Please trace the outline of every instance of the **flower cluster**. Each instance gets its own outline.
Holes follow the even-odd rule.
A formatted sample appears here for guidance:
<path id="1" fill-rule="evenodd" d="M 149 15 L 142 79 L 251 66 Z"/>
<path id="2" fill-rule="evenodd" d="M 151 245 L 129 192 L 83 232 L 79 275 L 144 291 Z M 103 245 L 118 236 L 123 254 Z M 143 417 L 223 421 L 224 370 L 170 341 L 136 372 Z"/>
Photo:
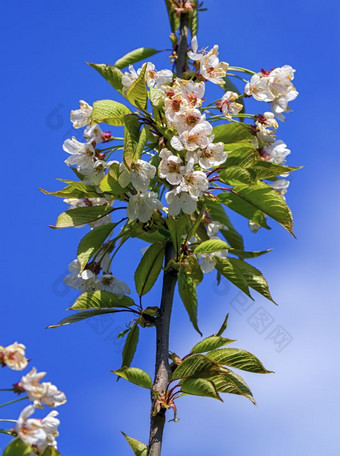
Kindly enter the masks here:
<path id="1" fill-rule="evenodd" d="M 55 411 L 50 412 L 45 418 L 41 419 L 30 418 L 37 408 L 41 408 L 45 405 L 53 408 L 62 405 L 66 403 L 66 395 L 50 382 L 40 382 L 46 376 L 46 372 L 37 372 L 36 368 L 32 368 L 30 372 L 22 377 L 20 381 L 13 386 L 13 392 L 19 394 L 26 393 L 27 397 L 33 404 L 26 406 L 20 415 L 12 432 L 25 442 L 31 445 L 37 455 L 41 455 L 47 447 L 57 448 L 56 438 L 58 435 L 58 427 L 60 423 L 56 417 L 59 413 Z M 6 366 L 13 370 L 22 370 L 26 368 L 29 360 L 26 357 L 25 353 L 26 347 L 22 344 L 16 342 L 6 347 L 0 347 L 0 362 L 3 367 Z"/>

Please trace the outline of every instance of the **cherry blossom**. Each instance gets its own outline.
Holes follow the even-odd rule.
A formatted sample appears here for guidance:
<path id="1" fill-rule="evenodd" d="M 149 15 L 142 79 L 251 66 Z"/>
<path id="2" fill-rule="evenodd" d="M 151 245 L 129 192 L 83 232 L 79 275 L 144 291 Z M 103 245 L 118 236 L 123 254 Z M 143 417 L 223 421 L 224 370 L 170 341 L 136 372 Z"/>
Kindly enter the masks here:
<path id="1" fill-rule="evenodd" d="M 127 215 L 130 220 L 138 220 L 145 223 L 152 217 L 154 210 L 161 210 L 163 207 L 162 203 L 158 199 L 158 194 L 152 191 L 144 193 L 139 193 L 130 197 L 128 206 L 127 211 Z"/>
<path id="2" fill-rule="evenodd" d="M 57 389 L 57 387 L 49 382 L 40 383 L 41 380 L 46 376 L 46 372 L 37 372 L 36 368 L 33 368 L 29 373 L 22 377 L 18 385 L 27 393 L 29 400 L 33 401 L 35 406 L 40 406 L 41 404 L 45 404 L 51 407 L 56 407 L 62 405 L 66 403 L 66 399 L 65 394 Z"/>
<path id="3" fill-rule="evenodd" d="M 89 124 L 93 109 L 89 104 L 82 100 L 79 101 L 80 105 L 80 109 L 76 110 L 72 110 L 71 113 L 70 118 L 74 128 L 78 129 L 83 127 Z"/>
<path id="4" fill-rule="evenodd" d="M 28 359 L 26 359 L 25 354 L 25 349 L 26 349 L 25 345 L 16 342 L 6 347 L 0 347 L 0 365 L 8 367 L 13 370 L 21 370 L 25 369 L 28 363 Z"/>

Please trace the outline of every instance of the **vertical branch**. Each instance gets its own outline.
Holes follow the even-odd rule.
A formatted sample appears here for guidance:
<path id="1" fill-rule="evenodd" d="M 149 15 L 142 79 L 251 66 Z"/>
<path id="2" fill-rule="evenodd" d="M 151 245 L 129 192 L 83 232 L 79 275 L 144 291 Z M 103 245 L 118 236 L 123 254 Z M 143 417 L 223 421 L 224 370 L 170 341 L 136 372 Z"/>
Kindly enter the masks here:
<path id="1" fill-rule="evenodd" d="M 188 34 L 189 18 L 189 13 L 181 13 L 180 20 L 180 24 L 179 41 L 177 55 L 178 57 L 176 63 L 176 69 L 178 77 L 182 77 L 184 71 L 186 67 L 187 61 Z"/>

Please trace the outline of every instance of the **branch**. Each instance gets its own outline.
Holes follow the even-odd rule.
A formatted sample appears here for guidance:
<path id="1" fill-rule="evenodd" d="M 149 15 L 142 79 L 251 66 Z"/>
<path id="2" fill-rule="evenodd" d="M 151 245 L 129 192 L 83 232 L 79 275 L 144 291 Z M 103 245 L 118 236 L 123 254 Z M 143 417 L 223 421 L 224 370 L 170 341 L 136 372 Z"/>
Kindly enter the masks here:
<path id="1" fill-rule="evenodd" d="M 176 65 L 177 76 L 181 78 L 185 69 L 187 65 L 188 36 L 189 13 L 183 13 L 180 17 L 180 23 L 179 42 L 177 54 L 177 58 Z"/>

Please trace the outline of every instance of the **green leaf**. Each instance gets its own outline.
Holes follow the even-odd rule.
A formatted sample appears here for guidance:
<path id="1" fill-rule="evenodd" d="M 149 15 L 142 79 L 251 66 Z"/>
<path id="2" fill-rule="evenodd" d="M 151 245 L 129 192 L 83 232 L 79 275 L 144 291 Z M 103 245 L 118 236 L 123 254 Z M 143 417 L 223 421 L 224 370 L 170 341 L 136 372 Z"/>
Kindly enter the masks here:
<path id="1" fill-rule="evenodd" d="M 272 371 L 268 371 L 263 365 L 259 359 L 249 352 L 241 349 L 233 348 L 226 348 L 222 349 L 216 349 L 208 353 L 208 356 L 218 363 L 235 368 L 250 372 L 263 374 L 272 373 Z"/>
<path id="2" fill-rule="evenodd" d="M 130 330 L 127 336 L 123 350 L 122 355 L 122 367 L 130 367 L 132 361 L 135 354 L 139 338 L 139 326 L 135 323 Z"/>
<path id="3" fill-rule="evenodd" d="M 150 376 L 144 371 L 142 369 L 130 367 L 123 367 L 121 368 L 112 372 L 120 377 L 124 378 L 124 379 L 141 387 L 149 389 L 152 389 L 152 381 Z"/>
<path id="4" fill-rule="evenodd" d="M 223 337 L 217 336 L 214 335 L 206 338 L 199 342 L 191 349 L 191 353 L 196 353 L 194 354 L 209 352 L 222 346 L 235 342 L 235 340 L 228 339 Z"/>
<path id="5" fill-rule="evenodd" d="M 118 180 L 120 172 L 119 169 L 119 164 L 117 163 L 113 163 L 110 167 L 109 171 L 102 180 L 99 185 L 99 188 L 103 191 L 101 192 L 109 193 L 113 195 L 118 197 L 124 193 L 125 193 L 126 189 L 120 186 Z"/>
<path id="6" fill-rule="evenodd" d="M 256 176 L 255 172 L 251 169 L 246 169 L 240 166 L 228 166 L 219 171 L 221 172 L 219 174 L 222 182 L 232 185 L 240 183 L 248 184 L 248 185 L 252 184 L 256 182 Z"/>
<path id="7" fill-rule="evenodd" d="M 132 112 L 130 109 L 121 103 L 111 100 L 100 100 L 93 103 L 92 122 L 99 123 L 103 122 L 110 125 L 117 126 L 124 126 L 124 117 Z"/>
<path id="8" fill-rule="evenodd" d="M 130 297 L 124 296 L 121 298 L 114 294 L 104 290 L 87 291 L 80 296 L 79 296 L 75 302 L 68 310 L 76 310 L 99 309 L 108 309 L 116 307 L 128 307 L 134 305 L 134 301 Z"/>
<path id="9" fill-rule="evenodd" d="M 126 97 L 131 104 L 142 110 L 145 110 L 147 106 L 148 95 L 146 83 L 145 79 L 145 75 L 147 67 L 145 63 L 140 74 L 138 77 L 129 88 L 126 94 Z"/>
<path id="10" fill-rule="evenodd" d="M 229 245 L 225 242 L 219 239 L 210 239 L 208 240 L 203 242 L 194 249 L 194 253 L 197 254 L 205 254 L 214 253 L 223 250 L 229 249 Z"/>
<path id="11" fill-rule="evenodd" d="M 171 28 L 171 32 L 176 33 L 179 27 L 180 21 L 179 17 L 176 15 L 174 10 L 172 1 L 170 0 L 165 0 L 166 5 L 168 13 Z"/>
<path id="12" fill-rule="evenodd" d="M 244 143 L 240 142 L 241 143 L 227 144 L 224 149 L 228 154 L 227 160 L 225 166 L 226 167 L 238 166 L 242 168 L 246 168 L 250 167 L 260 161 L 260 157 L 259 153 L 253 144 L 245 142 Z"/>
<path id="13" fill-rule="evenodd" d="M 267 229 L 271 229 L 270 228 L 267 223 L 263 212 L 254 206 L 254 205 L 240 197 L 239 195 L 232 192 L 226 192 L 218 194 L 218 200 L 234 211 L 238 213 L 249 220 L 250 220 L 262 227 Z"/>
<path id="14" fill-rule="evenodd" d="M 242 273 L 249 287 L 253 289 L 271 301 L 276 304 L 271 295 L 268 284 L 266 280 L 263 276 L 261 272 L 253 266 L 243 261 L 238 259 L 230 258 L 230 262 Z"/>
<path id="15" fill-rule="evenodd" d="M 242 378 L 242 377 L 235 373 L 231 371 L 225 370 L 225 372 L 218 375 L 212 378 L 211 379 L 215 385 L 216 388 L 219 393 L 237 394 L 243 396 L 247 398 L 256 406 L 256 403 L 253 396 L 251 391 L 246 383 Z"/>
<path id="16" fill-rule="evenodd" d="M 189 218 L 186 214 L 182 214 L 176 218 L 169 215 L 166 221 L 167 225 L 170 233 L 173 245 L 177 256 L 178 256 L 181 250 L 181 247 L 184 241 L 183 236 L 187 234 Z"/>
<path id="17" fill-rule="evenodd" d="M 146 445 L 135 439 L 128 436 L 123 432 L 122 433 L 122 434 L 125 438 L 136 456 L 147 456 L 147 453 L 148 449 Z"/>
<path id="18" fill-rule="evenodd" d="M 81 270 L 85 267 L 90 258 L 101 248 L 103 244 L 106 239 L 110 234 L 116 225 L 113 223 L 109 223 L 104 225 L 96 227 L 85 235 L 80 242 L 78 247 L 77 254 L 79 262 L 80 262 Z"/>
<path id="19" fill-rule="evenodd" d="M 191 36 L 193 37 L 197 35 L 198 31 L 198 9 L 197 0 L 192 0 L 193 8 L 194 8 L 191 14 L 190 15 L 190 24 Z"/>
<path id="20" fill-rule="evenodd" d="M 161 51 L 155 50 L 157 49 L 141 47 L 134 50 L 126 54 L 115 62 L 113 66 L 119 69 L 122 69 L 140 61 L 144 60 L 160 52 Z"/>
<path id="21" fill-rule="evenodd" d="M 115 309 L 99 309 L 97 310 L 89 310 L 78 312 L 70 316 L 63 319 L 57 324 L 48 326 L 48 329 L 52 328 L 56 328 L 81 321 L 85 319 L 100 315 L 112 313 L 115 313 L 119 310 Z"/>
<path id="22" fill-rule="evenodd" d="M 95 189 L 91 187 L 87 187 L 83 182 L 75 181 L 65 181 L 70 184 L 60 190 L 53 192 L 49 192 L 41 188 L 38 189 L 45 194 L 65 198 L 71 198 L 82 199 L 94 197 L 98 197 L 99 196 Z"/>
<path id="23" fill-rule="evenodd" d="M 106 206 L 94 206 L 82 207 L 69 210 L 60 214 L 58 218 L 55 226 L 49 226 L 55 229 L 71 227 L 82 225 L 95 221 L 107 215 L 113 211 L 113 207 L 105 205 Z"/>
<path id="24" fill-rule="evenodd" d="M 229 253 L 234 255 L 237 256 L 242 259 L 251 258 L 255 258 L 263 255 L 272 251 L 272 249 L 268 249 L 263 251 L 259 251 L 249 252 L 237 249 L 230 248 L 229 251 Z"/>
<path id="25" fill-rule="evenodd" d="M 133 115 L 127 115 L 124 119 L 125 128 L 124 139 L 124 145 L 123 156 L 124 164 L 129 168 L 134 160 L 137 158 L 136 153 L 139 141 L 140 131 L 140 124 L 137 116 Z"/>
<path id="26" fill-rule="evenodd" d="M 229 317 L 229 313 L 228 313 L 225 318 L 219 330 L 215 335 L 215 336 L 220 337 L 224 333 L 227 328 L 228 321 Z"/>
<path id="27" fill-rule="evenodd" d="M 211 380 L 207 379 L 200 378 L 194 379 L 189 378 L 182 381 L 181 384 L 181 391 L 186 394 L 213 398 L 223 402 L 223 401 L 219 395 L 214 384 Z"/>
<path id="28" fill-rule="evenodd" d="M 135 158 L 138 159 L 140 158 L 144 151 L 144 147 L 145 147 L 148 141 L 148 129 L 145 125 L 141 131 L 138 143 L 136 149 Z"/>
<path id="29" fill-rule="evenodd" d="M 3 456 L 23 456 L 32 455 L 34 450 L 32 448 L 29 444 L 24 442 L 20 439 L 18 438 L 14 438 L 5 449 L 3 453 Z"/>
<path id="30" fill-rule="evenodd" d="M 186 309 L 190 319 L 194 327 L 199 334 L 202 335 L 201 331 L 199 329 L 197 319 L 197 299 L 196 284 L 194 279 L 191 275 L 184 272 L 178 272 L 178 283 L 179 293 L 182 301 Z"/>
<path id="31" fill-rule="evenodd" d="M 61 456 L 60 452 L 55 448 L 50 446 L 46 448 L 42 455 L 43 456 Z"/>
<path id="32" fill-rule="evenodd" d="M 233 143 L 237 143 L 243 141 L 250 141 L 254 138 L 249 125 L 235 122 L 234 123 L 219 125 L 213 128 L 213 133 L 215 136 L 214 141 L 215 143 L 219 142 L 223 142 L 225 144 Z"/>
<path id="33" fill-rule="evenodd" d="M 297 170 L 301 169 L 303 167 L 294 167 L 284 166 L 277 164 L 261 160 L 256 163 L 255 164 L 252 169 L 256 174 L 258 179 L 271 179 L 277 176 Z"/>
<path id="34" fill-rule="evenodd" d="M 123 88 L 122 79 L 122 73 L 118 68 L 111 65 L 103 64 L 88 63 L 88 65 L 95 69 L 106 81 L 120 93 L 121 93 Z"/>
<path id="35" fill-rule="evenodd" d="M 233 226 L 220 201 L 216 201 L 209 199 L 205 199 L 205 204 L 207 211 L 212 219 L 221 223 L 229 229 L 221 230 L 222 235 L 223 235 L 231 247 L 242 250 L 244 249 L 244 243 L 242 237 Z"/>
<path id="36" fill-rule="evenodd" d="M 136 290 L 139 295 L 140 296 L 144 295 L 150 291 L 158 277 L 160 273 L 162 268 L 163 260 L 165 254 L 165 250 L 164 245 L 159 243 L 155 243 L 148 248 L 144 254 L 136 270 L 134 277 L 135 282 Z"/>
<path id="37" fill-rule="evenodd" d="M 207 378 L 217 374 L 220 368 L 218 364 L 206 355 L 199 354 L 195 354 L 188 357 L 183 360 L 180 365 L 176 368 L 172 375 L 171 380 L 183 379 L 188 378 Z"/>
<path id="38" fill-rule="evenodd" d="M 248 296 L 252 299 L 249 290 L 248 284 L 244 276 L 242 271 L 234 264 L 233 259 L 225 258 L 221 259 L 221 258 L 216 257 L 216 269 L 225 277 L 240 289 Z"/>
<path id="39" fill-rule="evenodd" d="M 292 234 L 293 225 L 292 214 L 283 197 L 273 188 L 263 182 L 258 182 L 257 184 L 252 186 L 238 185 L 234 187 L 234 191 L 239 198 L 250 205 L 255 209 L 259 210 L 279 223 Z M 263 226 L 259 223 L 260 226 Z"/>

